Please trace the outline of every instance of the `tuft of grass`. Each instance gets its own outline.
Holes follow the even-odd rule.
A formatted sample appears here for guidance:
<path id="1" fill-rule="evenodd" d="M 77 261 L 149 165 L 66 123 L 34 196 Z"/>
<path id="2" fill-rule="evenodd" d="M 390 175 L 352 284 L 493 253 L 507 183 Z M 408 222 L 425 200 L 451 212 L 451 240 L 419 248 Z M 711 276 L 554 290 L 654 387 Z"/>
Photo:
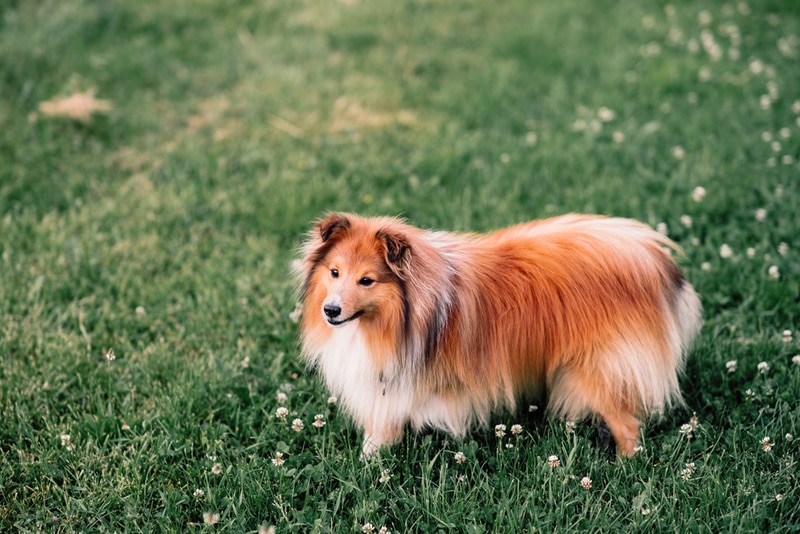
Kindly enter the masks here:
<path id="1" fill-rule="evenodd" d="M 152 1 L 34 0 L 0 5 L 0 524 L 1 531 L 256 531 L 274 524 L 281 531 L 408 532 L 601 531 L 794 532 L 800 529 L 800 484 L 797 466 L 800 407 L 800 211 L 800 75 L 800 10 L 791 2 L 607 2 L 347 1 Z M 422 227 L 482 231 L 534 218 L 578 211 L 633 217 L 663 229 L 685 249 L 682 267 L 703 298 L 706 323 L 682 380 L 688 406 L 648 425 L 640 455 L 621 462 L 600 450 L 598 432 L 588 423 L 571 428 L 533 412 L 498 414 L 493 424 L 523 425 L 521 434 L 481 429 L 459 442 L 437 433 L 409 436 L 368 464 L 358 461 L 360 435 L 299 359 L 292 260 L 309 222 L 329 210 L 402 215 Z M 86 93 L 112 104 L 84 120 L 47 115 L 40 104 Z"/>

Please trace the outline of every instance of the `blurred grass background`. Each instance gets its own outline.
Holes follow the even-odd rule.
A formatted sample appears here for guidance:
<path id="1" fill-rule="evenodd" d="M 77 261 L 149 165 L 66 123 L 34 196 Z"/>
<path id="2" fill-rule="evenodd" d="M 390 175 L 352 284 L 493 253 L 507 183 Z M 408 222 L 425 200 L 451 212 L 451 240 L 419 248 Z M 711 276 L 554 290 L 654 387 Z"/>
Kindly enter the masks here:
<path id="1" fill-rule="evenodd" d="M 795 531 L 800 523 L 796 461 L 800 367 L 795 364 L 800 297 L 798 158 L 800 154 L 800 6 L 793 2 L 530 2 L 307 0 L 175 1 L 10 0 L 0 7 L 0 530 L 51 531 L 256 530 L 259 525 L 277 525 L 280 531 L 359 531 L 368 522 L 395 531 L 618 530 Z M 641 458 L 620 465 L 597 450 L 595 431 L 587 424 L 568 436 L 559 422 L 534 419 L 523 438 L 499 442 L 489 429 L 457 444 L 438 434 L 409 438 L 372 466 L 357 462 L 358 435 L 298 359 L 291 262 L 309 222 L 329 210 L 402 215 L 422 227 L 478 231 L 572 211 L 634 217 L 664 230 L 685 248 L 684 269 L 703 297 L 707 323 L 686 374 L 688 409 L 648 428 Z M 112 105 L 82 121 L 48 107 L 78 93 Z M 275 416 L 278 391 L 288 394 L 287 406 L 307 427 L 297 434 Z M 677 431 L 694 410 L 701 425 L 691 440 Z M 328 418 L 323 430 L 310 427 L 317 412 Z M 562 458 L 558 470 L 545 464 L 552 453 Z M 584 475 L 594 479 L 590 492 L 577 483 Z M 459 449 L 470 459 L 463 466 L 452 459 Z M 286 454 L 286 465 L 273 466 L 276 451 Z M 762 438 L 769 436 L 775 448 L 765 453 Z M 698 472 L 683 480 L 690 461 Z"/>

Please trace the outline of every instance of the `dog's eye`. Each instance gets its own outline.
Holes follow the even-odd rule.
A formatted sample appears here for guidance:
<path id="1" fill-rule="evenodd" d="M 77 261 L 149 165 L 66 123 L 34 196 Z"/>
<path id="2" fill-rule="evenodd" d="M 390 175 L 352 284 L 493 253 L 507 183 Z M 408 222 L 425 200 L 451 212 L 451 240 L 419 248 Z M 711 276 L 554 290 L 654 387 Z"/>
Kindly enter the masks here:
<path id="1" fill-rule="evenodd" d="M 363 277 L 359 280 L 358 284 L 367 287 L 371 286 L 374 282 L 374 280 L 368 277 Z"/>
<path id="2" fill-rule="evenodd" d="M 331 269 L 330 272 L 331 277 L 333 278 L 337 278 L 339 277 L 339 273 L 338 269 Z"/>

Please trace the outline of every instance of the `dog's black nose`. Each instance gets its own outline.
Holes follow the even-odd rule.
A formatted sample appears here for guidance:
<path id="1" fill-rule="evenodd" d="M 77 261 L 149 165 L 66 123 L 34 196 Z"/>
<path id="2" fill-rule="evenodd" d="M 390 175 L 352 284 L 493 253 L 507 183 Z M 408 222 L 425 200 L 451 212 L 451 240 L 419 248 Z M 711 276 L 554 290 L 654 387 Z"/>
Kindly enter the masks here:
<path id="1" fill-rule="evenodd" d="M 323 306 L 323 310 L 326 316 L 332 319 L 340 315 L 342 311 L 341 307 L 337 305 L 327 304 Z"/>

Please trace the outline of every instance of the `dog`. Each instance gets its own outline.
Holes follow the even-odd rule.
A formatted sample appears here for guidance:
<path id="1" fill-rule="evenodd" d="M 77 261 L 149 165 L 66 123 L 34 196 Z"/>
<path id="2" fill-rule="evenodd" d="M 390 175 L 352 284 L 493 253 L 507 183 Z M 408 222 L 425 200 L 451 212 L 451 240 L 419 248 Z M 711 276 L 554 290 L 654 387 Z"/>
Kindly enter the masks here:
<path id="1" fill-rule="evenodd" d="M 440 429 L 459 439 L 475 425 L 487 425 L 492 412 L 515 409 L 522 400 L 546 398 L 548 414 L 574 421 L 590 417 L 606 425 L 621 457 L 632 456 L 639 448 L 640 428 L 646 418 L 683 403 L 679 383 L 686 356 L 701 327 L 701 303 L 694 289 L 682 275 L 671 255 L 680 248 L 665 236 L 634 220 L 584 215 L 568 215 L 522 224 L 482 235 L 423 230 L 391 217 L 367 218 L 347 213 L 332 213 L 317 221 L 302 246 L 300 335 L 304 360 L 321 374 L 331 392 L 364 433 L 362 458 L 401 440 L 405 427 Z"/>

